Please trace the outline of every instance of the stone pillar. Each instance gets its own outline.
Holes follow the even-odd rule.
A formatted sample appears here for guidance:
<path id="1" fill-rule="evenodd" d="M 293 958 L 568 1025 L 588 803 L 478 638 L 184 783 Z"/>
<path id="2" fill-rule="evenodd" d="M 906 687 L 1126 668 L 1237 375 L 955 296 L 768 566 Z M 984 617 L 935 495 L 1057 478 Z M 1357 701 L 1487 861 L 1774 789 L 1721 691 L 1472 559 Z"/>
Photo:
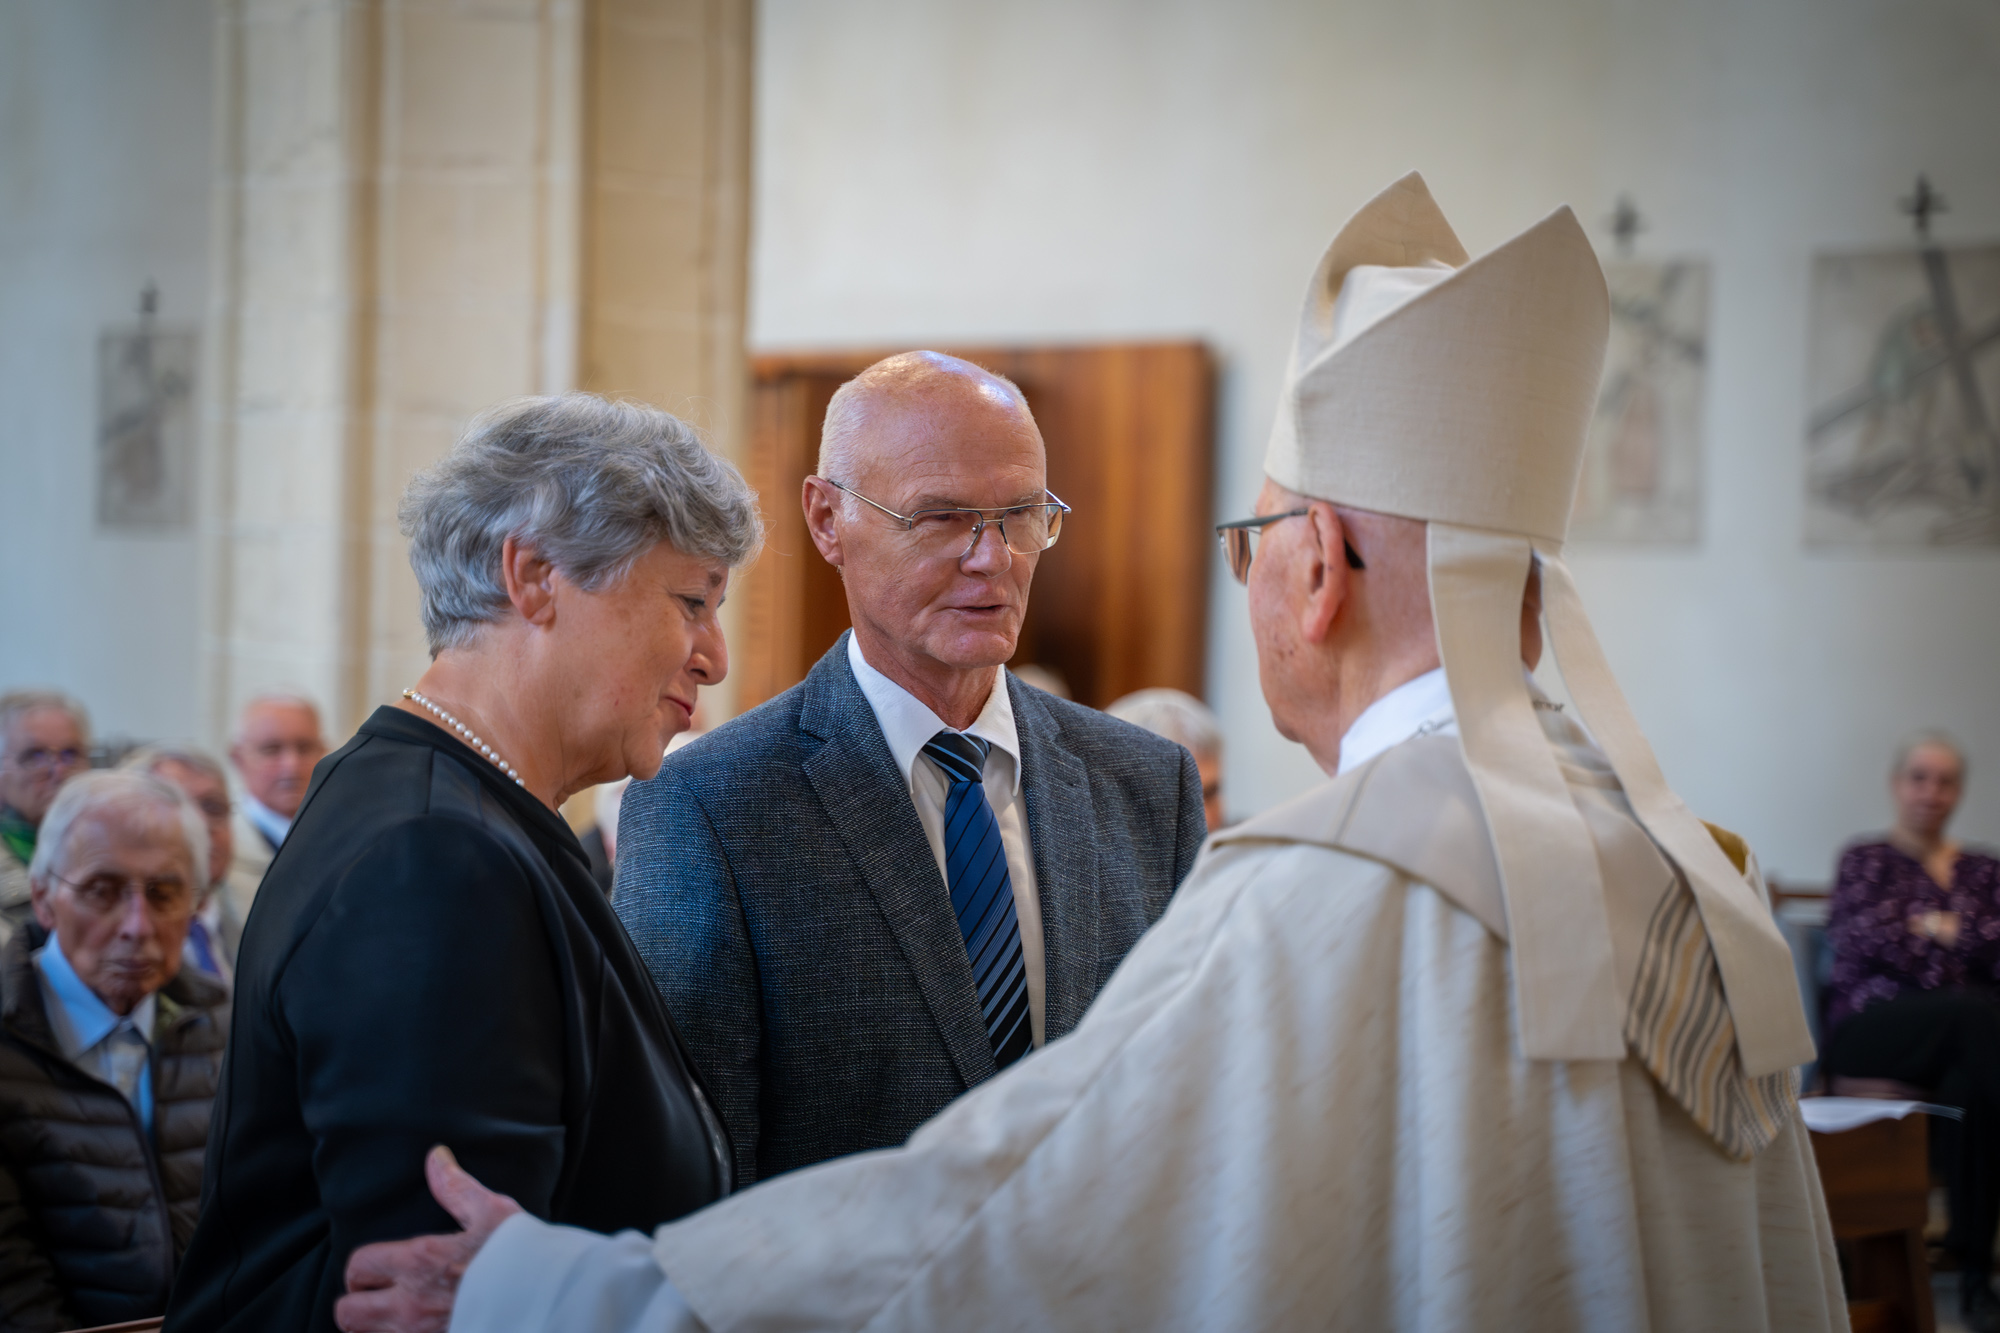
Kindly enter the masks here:
<path id="1" fill-rule="evenodd" d="M 743 463 L 748 390 L 744 340 L 750 171 L 752 0 L 588 0 L 586 20 L 584 246 L 579 382 L 591 391 L 649 402 L 695 424 L 719 452 Z M 704 699 L 704 714 L 713 723 L 734 713 L 733 679 Z M 737 602 L 725 602 L 725 630 L 735 643 Z M 765 497 L 766 502 L 796 503 L 796 497 Z"/>
<path id="2" fill-rule="evenodd" d="M 728 131 L 747 143 L 747 4 L 589 0 L 218 0 L 218 170 L 204 545 L 210 599 L 205 647 L 210 733 L 220 740 L 242 700 L 265 688 L 298 688 L 322 700 L 339 736 L 419 675 L 427 659 L 395 507 L 410 475 L 442 454 L 473 414 L 507 398 L 576 385 L 579 333 L 626 391 L 654 402 L 740 396 L 744 198 L 742 151 L 714 153 L 715 117 L 680 111 L 691 65 L 703 90 L 727 86 L 746 110 Z M 624 27 L 633 38 L 616 60 L 585 56 L 585 36 Z M 586 107 L 591 126 L 644 124 L 645 143 L 591 131 L 586 159 Z M 650 207 L 662 194 L 703 202 L 694 210 Z M 583 300 L 583 273 L 620 298 Z"/>

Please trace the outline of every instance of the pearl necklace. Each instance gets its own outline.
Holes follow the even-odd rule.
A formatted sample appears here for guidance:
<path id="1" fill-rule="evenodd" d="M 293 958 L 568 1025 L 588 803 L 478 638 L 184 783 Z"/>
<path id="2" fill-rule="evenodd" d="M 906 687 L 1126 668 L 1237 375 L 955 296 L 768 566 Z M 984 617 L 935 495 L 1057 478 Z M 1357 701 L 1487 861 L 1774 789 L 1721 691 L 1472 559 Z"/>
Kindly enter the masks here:
<path id="1" fill-rule="evenodd" d="M 487 758 L 510 777 L 517 785 L 525 788 L 525 783 L 516 770 L 480 738 L 451 714 L 424 696 L 411 689 L 405 689 L 401 694 L 435 715 L 460 734 L 469 745 Z"/>

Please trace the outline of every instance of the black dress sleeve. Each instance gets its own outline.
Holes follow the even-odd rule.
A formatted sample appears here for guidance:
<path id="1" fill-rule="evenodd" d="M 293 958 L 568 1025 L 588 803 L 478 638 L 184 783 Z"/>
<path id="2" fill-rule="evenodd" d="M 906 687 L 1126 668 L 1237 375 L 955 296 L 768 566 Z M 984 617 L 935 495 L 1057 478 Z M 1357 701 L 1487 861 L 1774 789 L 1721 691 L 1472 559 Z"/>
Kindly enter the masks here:
<path id="1" fill-rule="evenodd" d="M 328 1225 L 331 1254 L 324 1280 L 338 1293 L 348 1255 L 362 1244 L 457 1229 L 426 1188 L 422 1159 L 433 1145 L 446 1143 L 474 1176 L 546 1219 L 563 1162 L 565 1069 L 560 978 L 552 944 L 529 876 L 510 850 L 477 824 L 428 815 L 397 825 L 377 838 L 337 883 L 326 906 L 288 963 L 278 989 L 278 1008 L 295 1046 L 301 1110 L 314 1146 L 314 1169 Z"/>

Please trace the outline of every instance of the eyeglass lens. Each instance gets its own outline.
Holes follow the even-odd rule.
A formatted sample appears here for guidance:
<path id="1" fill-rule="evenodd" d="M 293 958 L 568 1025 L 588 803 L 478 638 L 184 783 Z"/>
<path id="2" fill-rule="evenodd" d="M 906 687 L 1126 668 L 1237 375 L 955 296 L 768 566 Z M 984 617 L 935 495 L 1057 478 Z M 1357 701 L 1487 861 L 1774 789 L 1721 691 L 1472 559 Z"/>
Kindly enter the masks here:
<path id="1" fill-rule="evenodd" d="M 1222 544 L 1228 567 L 1234 578 L 1241 584 L 1247 584 L 1247 576 L 1254 554 L 1254 541 L 1261 528 L 1240 527 L 1225 529 L 1222 534 Z"/>
<path id="2" fill-rule="evenodd" d="M 26 768 L 72 768 L 83 764 L 87 758 L 84 752 L 74 748 L 52 749 L 36 746 L 20 752 L 14 759 L 20 766 Z"/>
<path id="3" fill-rule="evenodd" d="M 195 895 L 187 881 L 177 878 L 157 878 L 141 880 L 128 880 L 112 874 L 99 874 L 73 885 L 76 899 L 90 911 L 99 915 L 107 915 L 121 910 L 126 902 L 128 886 L 137 890 L 153 915 L 169 920 L 192 915 Z"/>
<path id="4" fill-rule="evenodd" d="M 925 546 L 939 552 L 954 550 L 968 554 L 986 524 L 998 525 L 1008 550 L 1017 555 L 1036 554 L 1053 545 L 1060 533 L 1062 510 L 1055 504 L 1039 504 L 1004 510 L 987 520 L 979 511 L 967 509 L 946 509 L 918 511 L 910 516 L 911 529 Z"/>

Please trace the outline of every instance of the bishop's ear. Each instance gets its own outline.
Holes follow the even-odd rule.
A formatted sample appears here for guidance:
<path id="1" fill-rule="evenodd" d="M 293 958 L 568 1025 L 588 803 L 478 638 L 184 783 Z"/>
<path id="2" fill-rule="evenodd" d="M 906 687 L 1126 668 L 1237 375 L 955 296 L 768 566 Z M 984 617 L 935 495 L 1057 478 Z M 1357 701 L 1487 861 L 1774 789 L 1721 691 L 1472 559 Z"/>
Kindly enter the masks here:
<path id="1" fill-rule="evenodd" d="M 1345 554 L 1348 547 L 1348 534 L 1338 512 L 1331 503 L 1316 501 L 1311 504 L 1302 526 L 1309 526 L 1310 541 L 1303 573 L 1306 580 L 1306 595 L 1302 613 L 1301 633 L 1305 641 L 1316 644 L 1325 642 L 1340 611 L 1349 597 L 1353 572 Z"/>

